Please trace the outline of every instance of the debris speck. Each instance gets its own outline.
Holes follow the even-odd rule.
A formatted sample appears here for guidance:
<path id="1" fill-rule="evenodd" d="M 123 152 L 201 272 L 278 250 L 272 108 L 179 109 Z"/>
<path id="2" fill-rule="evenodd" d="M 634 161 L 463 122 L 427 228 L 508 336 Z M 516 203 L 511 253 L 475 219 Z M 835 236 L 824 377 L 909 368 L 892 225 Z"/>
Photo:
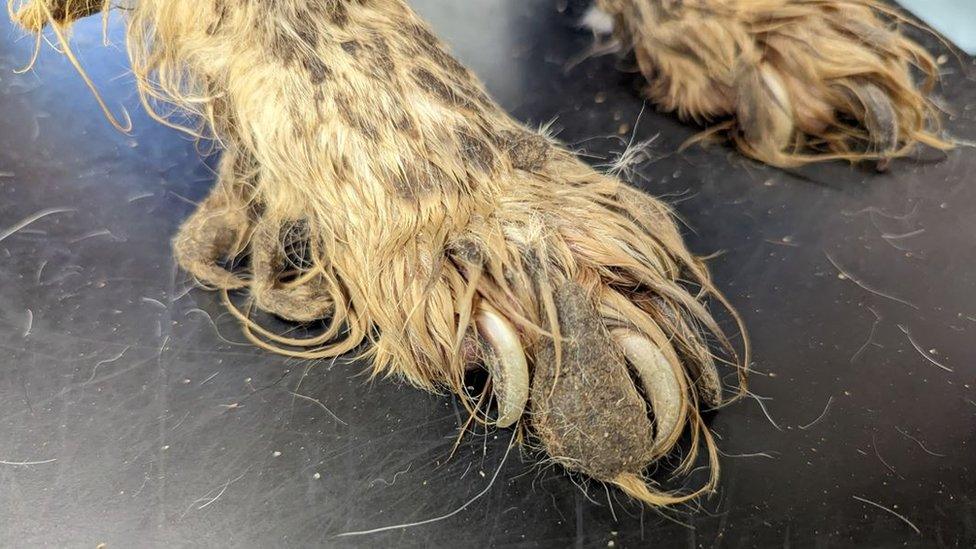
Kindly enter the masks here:
<path id="1" fill-rule="evenodd" d="M 313 479 L 318 480 L 321 478 L 321 474 L 317 472 L 313 474 Z"/>
<path id="2" fill-rule="evenodd" d="M 26 309 L 27 317 L 25 330 L 23 334 L 23 338 L 27 338 L 30 334 L 32 329 L 34 316 L 31 309 Z"/>

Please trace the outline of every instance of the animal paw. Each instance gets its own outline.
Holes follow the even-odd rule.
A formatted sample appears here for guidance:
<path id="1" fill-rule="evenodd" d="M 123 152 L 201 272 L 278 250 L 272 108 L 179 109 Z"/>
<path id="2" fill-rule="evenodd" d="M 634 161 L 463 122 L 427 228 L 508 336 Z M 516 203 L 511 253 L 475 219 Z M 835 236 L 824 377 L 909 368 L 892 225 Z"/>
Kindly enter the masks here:
<path id="1" fill-rule="evenodd" d="M 720 407 L 745 388 L 744 369 L 726 391 L 715 358 L 736 356 L 702 302 L 707 294 L 722 302 L 700 264 L 686 251 L 665 205 L 621 184 L 611 191 L 608 179 L 593 173 L 587 182 L 578 182 L 552 205 L 536 204 L 533 216 L 505 227 L 506 241 L 488 245 L 477 228 L 464 237 L 463 253 L 450 254 L 468 277 L 475 273 L 473 335 L 481 346 L 480 361 L 488 369 L 498 410 L 496 424 L 502 428 L 520 421 L 553 460 L 568 469 L 616 485 L 634 497 L 653 504 L 673 504 L 692 497 L 649 488 L 640 475 L 646 467 L 672 452 L 684 434 L 691 434 L 692 447 L 680 469 L 686 471 L 695 460 L 700 443 L 715 455 L 710 435 L 702 423 L 700 410 Z M 550 175 L 571 175 L 579 167 L 556 160 L 550 164 Z M 468 308 L 462 291 L 458 310 Z M 543 227 L 534 225 L 530 218 L 542 219 Z M 681 281 L 696 281 L 694 290 Z M 711 489 L 714 479 L 701 489 Z"/>
<path id="2" fill-rule="evenodd" d="M 937 77 L 937 65 L 929 53 L 899 32 L 894 24 L 904 19 L 892 8 L 874 0 L 852 0 L 752 2 L 711 0 L 676 2 L 668 0 L 601 0 L 601 6 L 616 16 L 618 35 L 634 50 L 640 68 L 648 83 L 645 93 L 664 110 L 677 112 L 682 118 L 703 122 L 729 116 L 730 121 L 720 126 L 745 155 L 772 165 L 788 167 L 825 159 L 877 160 L 882 169 L 890 159 L 909 154 L 918 143 L 942 149 L 951 146 L 935 134 L 939 118 L 928 96 Z M 925 77 L 920 86 L 912 76 L 913 67 Z"/>
<path id="3" fill-rule="evenodd" d="M 320 33 L 278 33 L 281 22 L 298 15 L 284 5 L 266 27 L 276 48 L 289 39 L 321 38 L 260 57 L 274 70 L 241 63 L 242 79 L 219 85 L 228 110 L 241 116 L 224 142 L 253 151 L 254 161 L 221 176 L 221 185 L 181 230 L 175 245 L 181 264 L 202 279 L 226 289 L 244 279 L 257 307 L 292 320 L 329 319 L 323 333 L 299 340 L 262 327 L 226 299 L 250 339 L 259 345 L 296 358 L 325 360 L 357 348 L 375 376 L 395 376 L 423 389 L 454 392 L 482 421 L 519 428 L 564 467 L 616 485 L 652 505 L 674 503 L 694 496 L 653 489 L 641 478 L 645 467 L 669 453 L 686 433 L 691 443 L 680 471 L 689 471 L 701 447 L 707 448 L 716 474 L 714 446 L 699 411 L 724 404 L 744 386 L 745 367 L 739 365 L 733 389 L 725 392 L 717 364 L 741 364 L 705 303 L 727 304 L 708 279 L 705 268 L 684 245 L 667 206 L 593 169 L 543 134 L 525 129 L 492 102 L 472 73 L 455 61 L 420 20 L 401 2 L 334 4 L 343 10 L 295 20 L 333 26 Z M 484 366 L 498 413 L 468 394 L 469 371 Z M 247 279 L 216 270 L 221 256 L 246 251 L 251 261 Z M 281 78 L 250 86 L 257 74 L 281 74 Z M 715 485 L 714 473 L 702 490 Z"/>

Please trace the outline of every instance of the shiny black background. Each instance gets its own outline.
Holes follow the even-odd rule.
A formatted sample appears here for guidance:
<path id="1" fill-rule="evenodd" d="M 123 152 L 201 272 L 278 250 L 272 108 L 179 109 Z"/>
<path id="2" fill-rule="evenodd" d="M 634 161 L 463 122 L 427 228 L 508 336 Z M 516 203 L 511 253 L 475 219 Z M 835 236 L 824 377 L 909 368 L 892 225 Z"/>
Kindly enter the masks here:
<path id="1" fill-rule="evenodd" d="M 835 163 L 789 173 L 752 163 L 723 146 L 675 151 L 696 130 L 648 107 L 636 127 L 636 140 L 655 138 L 652 159 L 635 174 L 636 184 L 674 204 L 686 223 L 688 244 L 699 254 L 723 253 L 710 262 L 717 283 L 741 311 L 751 331 L 755 352 L 753 386 L 779 430 L 752 399 L 715 413 L 710 425 L 721 437 L 723 479 L 718 495 L 664 517 L 594 483 L 584 492 L 559 471 L 513 451 L 489 491 L 458 514 L 436 523 L 361 537 L 336 538 L 340 533 L 428 519 L 451 512 L 485 489 L 503 459 L 510 431 L 466 437 L 454 458 L 447 459 L 465 414 L 457 400 L 359 376 L 365 365 L 341 362 L 310 365 L 240 345 L 244 338 L 215 295 L 195 288 L 173 263 L 168 239 L 213 183 L 214 158 L 201 160 L 193 141 L 148 119 L 137 104 L 117 23 L 112 26 L 113 47 L 102 47 L 98 18 L 77 27 L 74 48 L 113 109 L 128 108 L 136 128 L 129 137 L 112 130 L 68 62 L 47 47 L 31 73 L 13 74 L 29 60 L 32 43 L 4 22 L 0 27 L 0 232 L 47 208 L 64 208 L 0 240 L 0 546 L 240 545 L 245 546 L 608 546 L 972 546 L 976 538 L 976 276 L 976 153 L 971 147 L 897 163 L 887 175 Z M 565 70 L 592 43 L 551 0 L 423 0 L 414 3 L 506 108 L 528 124 L 548 123 L 596 164 L 605 163 L 625 145 L 614 136 L 633 127 L 643 106 L 635 78 L 619 71 L 614 57 L 593 58 Z M 949 55 L 940 96 L 952 134 L 976 141 L 976 63 Z M 914 523 L 920 534 L 894 516 L 857 498 L 888 507 Z M 292 396 L 292 390 L 317 399 L 343 421 L 339 423 L 316 403 Z"/>

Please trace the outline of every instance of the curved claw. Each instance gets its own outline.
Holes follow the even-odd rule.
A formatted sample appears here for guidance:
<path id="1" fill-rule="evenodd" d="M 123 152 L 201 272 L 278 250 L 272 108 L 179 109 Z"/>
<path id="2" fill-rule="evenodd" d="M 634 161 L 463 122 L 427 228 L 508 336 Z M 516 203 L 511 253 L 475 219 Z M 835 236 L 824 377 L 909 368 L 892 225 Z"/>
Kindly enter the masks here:
<path id="1" fill-rule="evenodd" d="M 875 152 L 883 155 L 897 150 L 899 141 L 899 131 L 897 114 L 886 92 L 873 83 L 864 83 L 853 86 L 851 91 L 864 110 L 863 117 L 864 124 L 869 133 L 871 144 Z M 887 159 L 882 159 L 878 165 L 878 170 L 884 170 L 887 166 Z"/>
<path id="2" fill-rule="evenodd" d="M 788 147 L 794 134 L 793 107 L 784 83 L 775 70 L 768 66 L 764 65 L 754 69 L 745 70 L 740 74 L 737 85 L 738 93 L 737 118 L 746 142 L 765 158 L 776 158 Z"/>
<path id="3" fill-rule="evenodd" d="M 675 434 L 682 420 L 684 408 L 684 392 L 679 377 L 681 375 L 660 350 L 647 338 L 633 331 L 626 329 L 617 329 L 612 332 L 612 336 L 623 352 L 628 361 L 635 370 L 653 411 L 656 427 L 654 440 L 656 449 L 664 448 Z"/>
<path id="4" fill-rule="evenodd" d="M 713 356 L 706 345 L 686 345 L 683 351 L 683 361 L 692 374 L 692 381 L 701 400 L 710 407 L 716 408 L 722 405 L 724 399 L 722 381 Z M 674 308 L 662 300 L 656 300 L 656 306 L 670 323 L 676 326 L 679 331 L 684 334 L 683 339 L 690 342 L 699 340 L 697 332 L 693 331 L 685 320 Z"/>
<path id="5" fill-rule="evenodd" d="M 716 408 L 722 405 L 724 399 L 721 379 L 713 358 L 706 350 L 705 356 L 698 357 L 693 366 L 697 375 L 695 381 L 695 386 L 700 397 L 709 407 Z"/>
<path id="6" fill-rule="evenodd" d="M 522 417 L 528 399 L 529 391 L 529 373 L 527 361 L 519 338 L 513 326 L 502 316 L 486 304 L 482 304 L 476 319 L 478 331 L 487 349 L 486 364 L 491 374 L 493 387 L 499 410 L 496 424 L 503 428 L 513 425 Z"/>

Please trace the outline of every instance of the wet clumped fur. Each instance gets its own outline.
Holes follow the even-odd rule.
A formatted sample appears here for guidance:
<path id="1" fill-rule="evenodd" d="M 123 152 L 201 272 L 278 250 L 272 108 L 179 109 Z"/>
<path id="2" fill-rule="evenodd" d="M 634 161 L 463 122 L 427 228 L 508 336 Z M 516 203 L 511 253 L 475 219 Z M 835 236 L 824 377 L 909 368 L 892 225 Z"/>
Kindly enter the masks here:
<path id="1" fill-rule="evenodd" d="M 8 11 L 12 19 L 29 32 L 38 33 L 50 22 L 62 25 L 69 25 L 76 20 L 100 12 L 107 3 L 105 0 L 38 0 L 29 2 L 8 1 Z"/>
<path id="2" fill-rule="evenodd" d="M 125 9 L 128 49 L 140 96 L 159 121 L 177 126 L 168 115 L 176 108 L 202 122 L 185 132 L 214 139 L 223 151 L 216 186 L 173 238 L 174 253 L 180 265 L 206 286 L 218 291 L 255 345 L 298 359 L 325 359 L 354 351 L 371 362 L 373 376 L 394 376 L 422 389 L 454 392 L 482 421 L 494 421 L 468 395 L 464 377 L 472 366 L 488 368 L 501 426 L 516 425 L 564 467 L 615 485 L 639 500 L 657 505 L 675 504 L 715 488 L 718 471 L 715 446 L 698 410 L 726 404 L 745 391 L 748 345 L 737 354 L 707 306 L 730 307 L 713 285 L 702 262 L 687 250 L 667 205 L 591 168 L 542 132 L 524 127 L 491 101 L 477 77 L 458 63 L 402 0 L 140 0 Z M 699 490 L 674 495 L 641 478 L 645 466 L 672 451 L 685 436 L 689 447 L 676 472 L 687 473 L 705 448 L 712 475 Z M 43 21 L 59 31 L 98 5 L 75 9 L 71 0 L 11 1 L 11 10 L 28 31 L 42 30 L 27 14 L 44 13 Z M 302 338 L 275 333 L 251 318 L 254 307 L 293 321 L 325 320 L 322 332 Z M 251 261 L 245 270 L 228 270 L 227 261 L 245 254 Z M 724 390 L 718 365 L 730 364 L 736 375 Z M 250 298 L 243 309 L 230 299 L 229 290 L 241 290 Z"/>

